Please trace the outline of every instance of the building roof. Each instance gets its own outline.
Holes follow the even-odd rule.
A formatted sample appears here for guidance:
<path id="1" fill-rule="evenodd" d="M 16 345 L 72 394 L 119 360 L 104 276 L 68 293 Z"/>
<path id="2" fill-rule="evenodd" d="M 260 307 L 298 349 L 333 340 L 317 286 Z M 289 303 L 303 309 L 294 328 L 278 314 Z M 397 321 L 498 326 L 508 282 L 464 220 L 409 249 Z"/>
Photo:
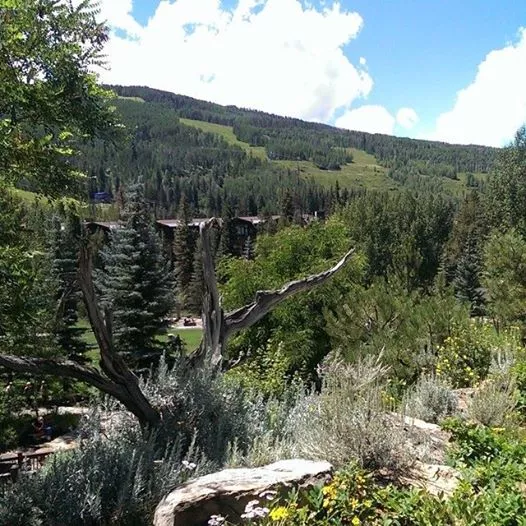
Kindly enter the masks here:
<path id="1" fill-rule="evenodd" d="M 251 223 L 254 225 L 256 225 L 264 223 L 267 221 L 267 217 L 253 216 L 241 216 L 237 218 Z M 269 217 L 274 220 L 279 220 L 281 216 L 277 215 L 274 215 Z"/>
<path id="2" fill-rule="evenodd" d="M 164 219 L 162 220 L 157 220 L 156 223 L 169 228 L 177 228 L 182 224 L 180 219 Z M 211 218 L 194 218 L 188 222 L 188 226 L 193 227 L 199 227 L 201 223 L 209 220 Z"/>
<path id="3" fill-rule="evenodd" d="M 117 221 L 87 221 L 86 224 L 90 226 L 94 226 L 107 231 L 120 227 L 121 223 Z M 268 217 L 252 216 L 238 216 L 231 219 L 249 223 L 255 226 L 263 224 L 267 221 Z M 182 223 L 180 219 L 162 219 L 156 221 L 157 224 L 168 228 L 175 228 L 180 227 Z M 199 228 L 200 224 L 211 219 L 206 217 L 192 218 L 188 223 L 188 226 L 195 228 Z M 273 215 L 269 217 L 276 221 L 280 219 L 281 215 Z"/>

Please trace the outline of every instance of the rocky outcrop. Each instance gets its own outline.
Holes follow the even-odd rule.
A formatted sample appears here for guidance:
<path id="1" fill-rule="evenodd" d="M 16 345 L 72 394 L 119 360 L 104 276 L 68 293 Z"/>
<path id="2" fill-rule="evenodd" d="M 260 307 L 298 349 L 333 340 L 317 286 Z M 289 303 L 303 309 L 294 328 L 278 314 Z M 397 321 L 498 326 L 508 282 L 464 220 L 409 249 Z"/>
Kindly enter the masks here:
<path id="1" fill-rule="evenodd" d="M 270 492 L 287 493 L 293 488 L 306 489 L 315 485 L 323 484 L 328 481 L 332 472 L 332 467 L 329 463 L 296 459 L 280 461 L 263 467 L 249 469 L 245 468 L 228 469 L 192 480 L 174 490 L 163 499 L 156 509 L 154 520 L 154 526 L 203 526 L 207 524 L 210 517 L 216 515 L 228 518 L 229 522 L 239 523 L 246 507 L 251 501 L 258 500 L 265 506 L 265 498 Z"/>
<path id="2" fill-rule="evenodd" d="M 450 466 L 433 464 L 427 464 L 417 461 L 407 475 L 402 477 L 400 482 L 415 487 L 423 489 L 433 495 L 442 495 L 446 497 L 450 497 L 458 485 L 460 478 L 460 472 L 456 469 Z"/>
<path id="3" fill-rule="evenodd" d="M 407 432 L 408 439 L 407 446 L 414 454 L 414 465 L 399 477 L 399 483 L 423 489 L 434 495 L 450 496 L 456 488 L 460 479 L 460 472 L 453 467 L 445 465 L 451 434 L 444 430 L 438 425 L 415 418 L 395 414 L 398 418 L 398 425 L 402 424 Z"/>

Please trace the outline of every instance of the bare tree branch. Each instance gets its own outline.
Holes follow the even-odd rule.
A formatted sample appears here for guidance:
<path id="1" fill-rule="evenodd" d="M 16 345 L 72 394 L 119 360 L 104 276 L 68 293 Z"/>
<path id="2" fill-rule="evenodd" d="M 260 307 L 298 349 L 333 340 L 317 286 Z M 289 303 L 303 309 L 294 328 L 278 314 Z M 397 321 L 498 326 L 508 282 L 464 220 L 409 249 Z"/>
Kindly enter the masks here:
<path id="1" fill-rule="evenodd" d="M 82 366 L 75 362 L 68 360 L 64 360 L 49 358 L 35 358 L 6 355 L 0 354 L 0 366 L 15 372 L 32 374 L 38 376 L 52 375 L 62 377 L 72 378 L 89 384 L 101 391 L 114 397 L 122 401 L 123 394 L 125 394 L 121 387 L 101 375 L 95 368 Z"/>
<path id="2" fill-rule="evenodd" d="M 324 283 L 341 269 L 351 259 L 356 250 L 351 248 L 335 266 L 330 269 L 314 275 L 309 276 L 303 279 L 291 281 L 278 290 L 272 291 L 260 291 L 256 292 L 255 299 L 252 303 L 228 313 L 225 317 L 225 321 L 227 326 L 227 336 L 253 325 L 278 305 L 293 295 L 303 291 L 307 291 L 315 287 Z"/>
<path id="3" fill-rule="evenodd" d="M 160 414 L 150 403 L 140 388 L 138 379 L 133 372 L 129 369 L 121 355 L 114 351 L 108 313 L 105 320 L 99 308 L 92 276 L 92 259 L 88 247 L 84 245 L 80 248 L 79 259 L 79 283 L 92 329 L 97 341 L 100 353 L 100 367 L 108 378 L 127 394 L 126 400 L 122 402 L 130 411 L 136 415 L 143 427 L 155 427 L 160 418 Z"/>
<path id="4" fill-rule="evenodd" d="M 160 412 L 153 407 L 140 388 L 138 379 L 133 372 L 129 369 L 121 355 L 115 351 L 113 347 L 109 314 L 104 318 L 98 305 L 92 277 L 92 263 L 90 251 L 85 244 L 80 249 L 78 279 L 91 326 L 98 344 L 100 355 L 100 365 L 102 373 L 95 368 L 82 366 L 75 362 L 67 360 L 23 357 L 7 355 L 0 355 L 0 365 L 12 371 L 40 375 L 50 375 L 73 378 L 85 382 L 101 391 L 114 397 L 138 418 L 139 422 L 144 429 L 150 429 L 156 427 L 160 420 Z"/>
<path id="5" fill-rule="evenodd" d="M 350 250 L 335 266 L 328 270 L 299 280 L 292 281 L 276 291 L 258 291 L 253 302 L 227 314 L 224 313 L 219 295 L 211 245 L 210 234 L 211 229 L 221 224 L 216 218 L 200 224 L 200 233 L 203 250 L 203 272 L 205 287 L 202 316 L 203 324 L 203 339 L 199 348 L 190 358 L 191 364 L 195 366 L 207 361 L 217 368 L 221 366 L 228 369 L 244 361 L 247 357 L 241 357 L 231 364 L 226 361 L 224 352 L 228 338 L 234 333 L 252 326 L 278 305 L 293 295 L 303 291 L 307 291 L 316 286 L 324 283 L 345 266 L 355 253 L 354 249 Z"/>

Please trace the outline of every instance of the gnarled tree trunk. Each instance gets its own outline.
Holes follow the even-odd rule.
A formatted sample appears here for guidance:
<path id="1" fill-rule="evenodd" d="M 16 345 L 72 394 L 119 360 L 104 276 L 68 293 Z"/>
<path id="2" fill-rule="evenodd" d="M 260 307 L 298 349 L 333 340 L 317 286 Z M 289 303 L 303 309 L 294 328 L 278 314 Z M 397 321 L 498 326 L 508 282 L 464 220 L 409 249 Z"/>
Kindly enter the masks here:
<path id="1" fill-rule="evenodd" d="M 229 337 L 235 333 L 252 326 L 278 305 L 293 295 L 303 291 L 307 291 L 316 286 L 324 283 L 341 269 L 352 257 L 356 253 L 354 249 L 349 250 L 335 266 L 323 272 L 298 280 L 291 281 L 279 289 L 272 291 L 258 291 L 253 302 L 226 314 L 222 308 L 221 299 L 218 291 L 216 275 L 213 262 L 213 255 L 210 236 L 210 229 L 220 225 L 219 219 L 212 219 L 200 224 L 200 233 L 203 250 L 203 264 L 205 288 L 204 292 L 202 317 L 203 327 L 203 339 L 198 350 L 192 355 L 191 360 L 194 365 L 208 362 L 218 369 L 228 369 L 242 362 L 243 356 L 234 361 L 227 360 L 225 356 L 226 345 Z"/>

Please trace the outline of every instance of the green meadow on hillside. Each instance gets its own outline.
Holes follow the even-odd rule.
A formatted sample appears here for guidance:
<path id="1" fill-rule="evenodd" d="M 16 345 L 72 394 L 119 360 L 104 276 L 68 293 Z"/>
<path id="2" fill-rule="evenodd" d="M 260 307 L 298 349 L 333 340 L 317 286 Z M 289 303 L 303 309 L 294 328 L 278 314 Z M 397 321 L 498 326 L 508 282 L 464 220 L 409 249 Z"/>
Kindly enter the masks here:
<path id="1" fill-rule="evenodd" d="M 337 180 L 341 188 L 379 190 L 395 190 L 399 188 L 399 184 L 387 176 L 387 170 L 378 164 L 374 156 L 354 148 L 348 148 L 353 156 L 353 163 L 342 166 L 341 170 L 324 170 L 317 168 L 311 161 L 274 160 L 271 164 L 299 172 L 306 179 L 313 179 L 317 182 L 327 187 L 334 186 Z M 218 134 L 231 144 L 239 146 L 256 157 L 266 159 L 266 152 L 264 147 L 254 147 L 237 139 L 232 127 L 208 122 L 181 118 L 180 123 L 198 128 L 205 132 Z"/>

